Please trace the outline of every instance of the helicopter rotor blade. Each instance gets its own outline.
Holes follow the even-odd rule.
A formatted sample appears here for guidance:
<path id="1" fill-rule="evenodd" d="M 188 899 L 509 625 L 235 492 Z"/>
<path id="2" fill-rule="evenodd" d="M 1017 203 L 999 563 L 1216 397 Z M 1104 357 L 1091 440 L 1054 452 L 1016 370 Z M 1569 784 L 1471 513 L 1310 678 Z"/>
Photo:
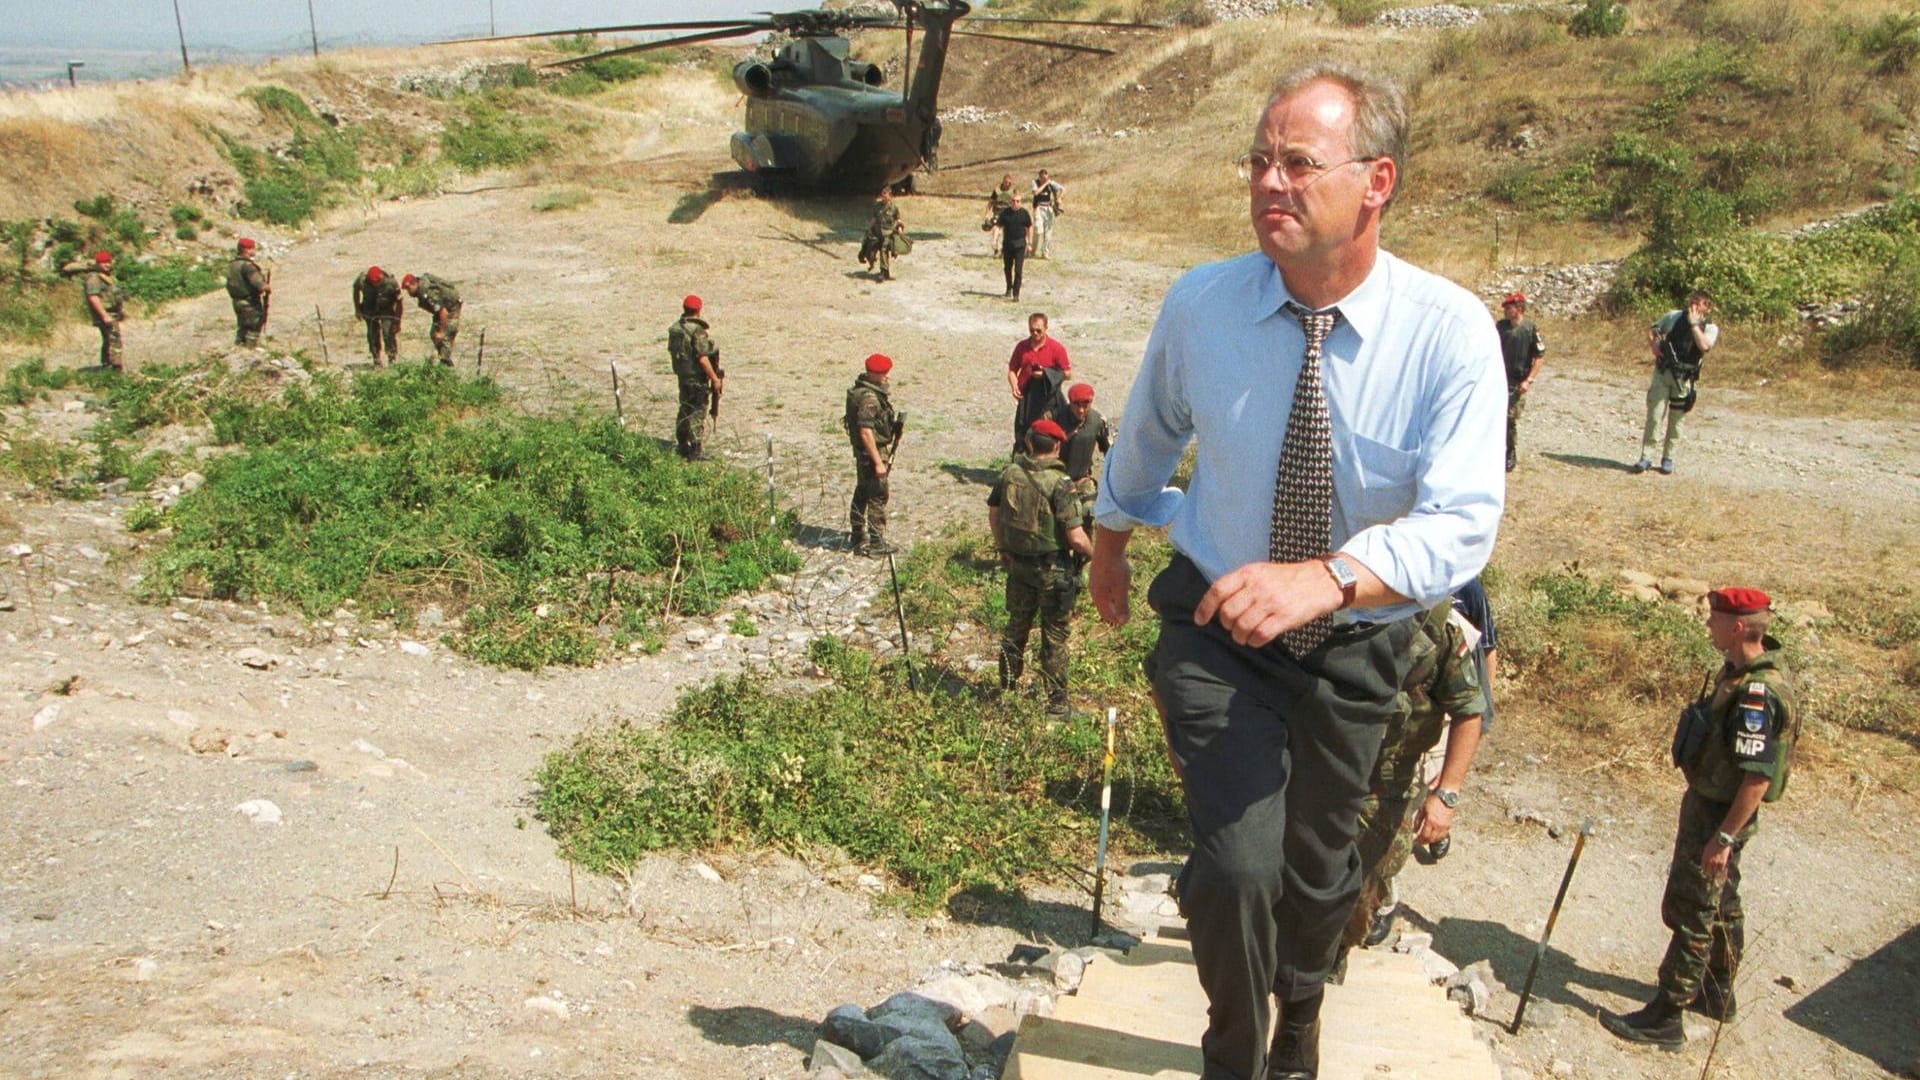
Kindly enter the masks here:
<path id="1" fill-rule="evenodd" d="M 970 16 L 965 21 L 969 23 L 994 23 L 1071 26 L 1131 30 L 1167 30 L 1173 28 L 1165 24 L 1142 22 L 1125 22 L 1017 17 L 1009 16 Z"/>
<path id="2" fill-rule="evenodd" d="M 635 44 L 602 51 L 583 56 L 569 57 L 541 65 L 542 68 L 562 68 L 576 66 L 607 58 L 701 42 L 740 36 L 768 29 L 760 23 L 737 24 L 730 28 Z"/>
<path id="3" fill-rule="evenodd" d="M 1091 46 L 1039 39 L 966 30 L 955 29 L 950 32 L 957 36 L 967 36 L 1047 48 L 1105 56 L 1115 55 L 1113 50 Z"/>
<path id="4" fill-rule="evenodd" d="M 443 45 L 499 42 L 542 38 L 682 30 L 703 30 L 742 26 L 752 23 L 765 23 L 759 29 L 774 29 L 773 23 L 762 20 L 737 18 L 724 20 L 638 24 L 533 32 L 518 34 L 452 39 L 433 43 Z"/>

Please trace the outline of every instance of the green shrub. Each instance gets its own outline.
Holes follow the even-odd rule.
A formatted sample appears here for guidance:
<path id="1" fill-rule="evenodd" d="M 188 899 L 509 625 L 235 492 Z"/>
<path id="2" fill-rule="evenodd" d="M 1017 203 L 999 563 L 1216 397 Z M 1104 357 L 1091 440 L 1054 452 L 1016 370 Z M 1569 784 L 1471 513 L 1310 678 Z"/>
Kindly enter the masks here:
<path id="1" fill-rule="evenodd" d="M 32 289 L 0 289 L 0 339 L 32 343 L 43 343 L 50 340 L 57 318 L 53 304 L 53 292 L 47 289 L 36 288 Z"/>
<path id="2" fill-rule="evenodd" d="M 371 180 L 376 194 L 388 198 L 409 198 L 437 194 L 444 188 L 449 174 L 449 168 L 438 161 L 404 161 L 397 163 L 374 166 L 366 171 L 366 177 Z"/>
<path id="3" fill-rule="evenodd" d="M 590 193 L 583 189 L 568 187 L 555 189 L 543 194 L 534 201 L 532 209 L 541 212 L 561 211 L 575 209 L 587 204 L 591 199 Z"/>
<path id="4" fill-rule="evenodd" d="M 190 241 L 197 239 L 198 235 L 198 231 L 194 226 L 187 224 L 176 226 L 174 233 L 177 240 Z"/>
<path id="5" fill-rule="evenodd" d="M 145 586 L 156 597 L 183 590 L 223 597 L 279 599 L 313 615 L 331 611 L 347 598 L 400 617 L 429 600 L 464 613 L 453 646 L 486 662 L 524 668 L 590 662 L 630 640 L 645 640 L 665 612 L 710 613 L 723 598 L 798 565 L 778 528 L 769 527 L 760 485 L 744 474 L 686 465 L 652 441 L 599 417 L 529 418 L 506 408 L 490 380 L 461 380 L 444 369 L 415 367 L 348 380 L 325 373 L 267 403 L 227 390 L 194 398 L 219 439 L 244 448 L 207 464 L 207 484 L 177 504 L 170 516 L 176 531 L 154 561 Z M 131 423 L 141 408 L 130 396 L 120 405 Z M 167 403 L 148 389 L 147 412 Z"/>
<path id="6" fill-rule="evenodd" d="M 1862 55 L 1874 61 L 1874 73 L 1883 76 L 1903 75 L 1913 68 L 1915 60 L 1920 58 L 1920 13 L 1890 13 L 1884 15 L 1856 38 L 1856 46 Z"/>
<path id="7" fill-rule="evenodd" d="M 657 73 L 661 68 L 656 64 L 627 57 L 607 57 L 572 67 L 567 74 L 547 85 L 549 91 L 565 96 L 578 97 L 598 92 L 611 86 Z"/>
<path id="8" fill-rule="evenodd" d="M 1870 280 L 1860 308 L 1851 319 L 1827 333 L 1821 343 L 1822 359 L 1831 366 L 1840 367 L 1879 363 L 1920 368 L 1920 251 L 1910 245 L 1903 247 L 1894 260 Z"/>
<path id="9" fill-rule="evenodd" d="M 509 110 L 490 100 L 475 100 L 467 104 L 464 118 L 449 119 L 441 135 L 442 155 L 461 169 L 475 171 L 521 163 L 548 151 L 553 144 L 542 122 Z"/>
<path id="10" fill-rule="evenodd" d="M 0 383 L 0 405 L 16 406 L 32 401 L 46 398 L 50 390 L 64 389 L 73 384 L 75 374 L 71 369 L 61 368 L 49 369 L 43 358 L 34 357 L 22 361 L 9 368 Z"/>
<path id="11" fill-rule="evenodd" d="M 118 205 L 113 195 L 103 194 L 90 199 L 78 200 L 72 205 L 83 216 L 99 222 L 99 237 L 112 239 L 137 251 L 145 247 L 150 235 L 134 209 Z"/>
<path id="12" fill-rule="evenodd" d="M 154 307 L 166 302 L 201 295 L 221 288 L 225 281 L 225 269 L 219 262 L 183 255 L 145 262 L 129 262 L 116 268 L 118 279 L 131 297 Z"/>
<path id="13" fill-rule="evenodd" d="M 1617 36 L 1624 32 L 1629 20 L 1628 13 L 1624 5 L 1610 0 L 1585 0 L 1584 6 L 1572 15 L 1567 25 L 1568 32 L 1579 38 L 1600 38 Z"/>
<path id="14" fill-rule="evenodd" d="M 1369 24 L 1377 18 L 1386 7 L 1385 0 L 1331 0 L 1331 5 L 1339 22 L 1343 25 L 1352 26 L 1361 26 Z"/>
<path id="15" fill-rule="evenodd" d="M 297 126 L 303 122 L 314 122 L 318 120 L 305 101 L 295 92 L 278 86 L 266 85 L 249 89 L 243 94 L 258 106 L 263 114 L 277 114 Z"/>
<path id="16" fill-rule="evenodd" d="M 181 226 L 191 225 L 205 219 L 203 213 L 199 208 L 186 204 L 177 204 L 171 208 L 169 214 L 170 220 Z"/>

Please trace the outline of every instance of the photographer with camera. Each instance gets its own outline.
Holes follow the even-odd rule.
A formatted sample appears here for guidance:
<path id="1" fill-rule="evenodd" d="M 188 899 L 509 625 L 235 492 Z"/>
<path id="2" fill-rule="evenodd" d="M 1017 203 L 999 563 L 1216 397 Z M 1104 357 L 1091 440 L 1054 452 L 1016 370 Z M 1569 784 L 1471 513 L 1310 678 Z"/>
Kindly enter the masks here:
<path id="1" fill-rule="evenodd" d="M 1652 467 L 1652 453 L 1664 425 L 1659 473 L 1670 476 L 1674 470 L 1674 452 L 1680 440 L 1685 417 L 1697 401 L 1696 384 L 1705 354 L 1717 345 L 1719 327 L 1707 320 L 1713 304 L 1706 292 L 1697 289 L 1689 294 L 1684 308 L 1666 313 L 1647 331 L 1654 362 L 1655 370 L 1646 398 L 1646 413 L 1640 457 L 1631 470 L 1638 475 Z"/>
<path id="2" fill-rule="evenodd" d="M 1793 686 L 1779 643 L 1767 634 L 1772 604 L 1766 593 L 1752 588 L 1724 588 L 1709 593 L 1708 635 L 1726 663 L 1705 681 L 1701 695 L 1680 714 L 1671 755 L 1687 780 L 1662 907 L 1662 919 L 1673 934 L 1658 973 L 1659 991 L 1651 1003 L 1630 1014 L 1601 1013 L 1601 1023 L 1609 1032 L 1628 1041 L 1676 1048 L 1686 1040 L 1681 1013 L 1692 1006 L 1714 1020 L 1731 1020 L 1735 1014 L 1734 982 L 1744 942 L 1744 916 L 1739 890 L 1741 853 L 1757 831 L 1759 805 L 1779 799 L 1787 786 L 1791 753 L 1801 724 Z"/>

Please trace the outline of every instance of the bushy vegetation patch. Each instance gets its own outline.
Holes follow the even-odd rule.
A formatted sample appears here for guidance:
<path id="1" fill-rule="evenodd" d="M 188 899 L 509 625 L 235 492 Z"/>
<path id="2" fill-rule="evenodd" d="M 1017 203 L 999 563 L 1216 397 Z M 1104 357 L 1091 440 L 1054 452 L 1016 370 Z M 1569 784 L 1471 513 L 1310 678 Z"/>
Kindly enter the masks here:
<path id="1" fill-rule="evenodd" d="M 599 59 L 576 65 L 568 73 L 546 85 L 546 89 L 561 96 L 576 97 L 586 96 L 619 84 L 658 73 L 664 66 L 659 62 L 618 56 Z"/>
<path id="2" fill-rule="evenodd" d="M 441 135 L 441 155 L 460 168 L 473 171 L 522 163 L 548 151 L 554 145 L 548 124 L 539 118 L 525 115 L 510 108 L 504 98 L 486 95 L 466 102 L 463 116 L 449 119 Z"/>
<path id="3" fill-rule="evenodd" d="M 611 648 L 654 638 L 663 612 L 711 612 L 720 599 L 797 565 L 778 528 L 767 526 L 764 496 L 751 477 L 683 464 L 653 441 L 597 417 L 529 418 L 506 407 L 488 379 L 463 379 L 436 367 L 415 367 L 345 379 L 325 374 L 272 400 L 222 394 L 204 405 L 217 441 L 242 448 L 206 464 L 207 483 L 166 513 L 174 534 L 155 556 L 144 588 L 153 597 L 185 592 L 233 599 L 271 598 L 318 616 L 353 597 L 371 610 L 405 621 L 418 606 L 436 602 L 462 617 L 449 643 L 484 662 L 524 668 L 593 662 Z"/>

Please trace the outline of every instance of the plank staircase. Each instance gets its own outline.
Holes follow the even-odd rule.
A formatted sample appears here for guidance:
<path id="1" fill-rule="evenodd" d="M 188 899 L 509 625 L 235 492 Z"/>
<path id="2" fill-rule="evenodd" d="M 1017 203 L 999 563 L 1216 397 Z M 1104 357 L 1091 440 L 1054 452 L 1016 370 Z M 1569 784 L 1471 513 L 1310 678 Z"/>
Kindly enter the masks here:
<path id="1" fill-rule="evenodd" d="M 1028 1016 L 1021 1022 L 1003 1080 L 1196 1080 L 1201 1068 L 1199 1043 L 1206 1026 L 1207 1001 L 1198 983 L 1184 927 L 1166 926 L 1121 958 L 1091 963 L 1076 994 L 1056 999 L 1053 1017 Z M 1354 950 L 1343 985 L 1328 987 L 1322 1017 L 1320 1080 L 1500 1080 L 1490 1046 L 1476 1038 L 1470 1020 L 1427 978 L 1418 959 L 1404 954 Z"/>

